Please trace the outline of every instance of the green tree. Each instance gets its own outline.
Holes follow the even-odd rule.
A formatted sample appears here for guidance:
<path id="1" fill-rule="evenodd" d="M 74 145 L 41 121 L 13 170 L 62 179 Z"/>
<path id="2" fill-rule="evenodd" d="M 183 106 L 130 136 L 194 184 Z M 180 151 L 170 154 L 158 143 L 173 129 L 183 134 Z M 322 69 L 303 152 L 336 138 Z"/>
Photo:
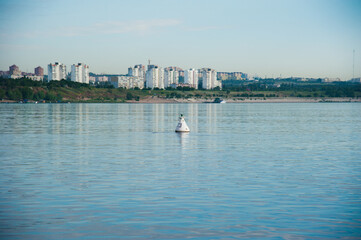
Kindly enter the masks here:
<path id="1" fill-rule="evenodd" d="M 60 93 L 58 93 L 56 98 L 58 102 L 59 101 L 62 101 L 63 97 Z"/>
<path id="2" fill-rule="evenodd" d="M 57 97 L 53 94 L 49 92 L 47 92 L 44 99 L 48 101 L 56 101 L 57 99 Z"/>
<path id="3" fill-rule="evenodd" d="M 126 97 L 127 100 L 132 100 L 133 99 L 133 95 L 129 92 L 127 92 Z"/>
<path id="4" fill-rule="evenodd" d="M 0 88 L 0 99 L 1 99 L 5 98 L 6 94 L 5 90 Z"/>
<path id="5" fill-rule="evenodd" d="M 28 88 L 30 87 L 25 87 L 23 88 L 22 89 L 22 95 L 24 99 L 33 99 L 34 94 L 32 89 Z"/>
<path id="6" fill-rule="evenodd" d="M 43 100 L 45 97 L 45 93 L 42 91 L 38 91 L 38 92 L 34 94 L 34 100 Z"/>
<path id="7" fill-rule="evenodd" d="M 18 100 L 22 99 L 22 94 L 20 90 L 16 88 L 17 89 L 11 90 L 9 90 L 7 96 L 8 94 L 9 99 L 14 100 Z"/>

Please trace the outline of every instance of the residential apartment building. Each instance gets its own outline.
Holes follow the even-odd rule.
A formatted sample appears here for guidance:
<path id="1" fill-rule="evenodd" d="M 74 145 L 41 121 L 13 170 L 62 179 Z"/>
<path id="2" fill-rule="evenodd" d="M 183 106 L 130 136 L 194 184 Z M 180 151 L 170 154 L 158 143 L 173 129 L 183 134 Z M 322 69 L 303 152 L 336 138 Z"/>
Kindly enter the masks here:
<path id="1" fill-rule="evenodd" d="M 114 76 L 110 78 L 110 83 L 116 88 L 120 88 L 120 87 L 128 89 L 133 89 L 137 87 L 137 88 L 142 89 L 144 88 L 144 79 L 140 77 L 128 76 Z"/>
<path id="2" fill-rule="evenodd" d="M 140 64 L 139 65 L 135 65 L 133 68 L 131 67 L 128 68 L 128 76 L 140 77 L 141 78 L 145 79 L 145 75 L 146 73 L 145 68 L 146 67 Z"/>
<path id="3" fill-rule="evenodd" d="M 189 84 L 192 87 L 196 89 L 198 89 L 198 70 L 192 68 L 188 70 L 185 70 L 184 73 L 184 82 L 185 84 Z"/>
<path id="4" fill-rule="evenodd" d="M 35 68 L 34 71 L 35 75 L 38 76 L 44 76 L 44 69 L 41 67 L 39 66 Z"/>
<path id="5" fill-rule="evenodd" d="M 324 78 L 323 77 L 322 82 L 338 82 L 342 80 L 339 78 Z"/>
<path id="6" fill-rule="evenodd" d="M 110 82 L 110 80 L 108 76 L 100 75 L 97 75 L 93 76 L 89 76 L 89 83 L 96 84 L 101 84 L 106 82 Z"/>
<path id="7" fill-rule="evenodd" d="M 89 66 L 81 63 L 76 64 L 78 65 L 73 64 L 71 67 L 71 81 L 82 83 L 86 83 L 89 84 Z"/>
<path id="8" fill-rule="evenodd" d="M 9 69 L 9 75 L 20 76 L 22 75 L 22 73 L 19 68 L 19 67 L 14 64 L 15 65 L 10 66 Z"/>
<path id="9" fill-rule="evenodd" d="M 179 67 L 173 66 L 171 66 L 164 69 L 168 70 L 173 69 L 174 71 L 178 71 L 179 72 L 183 71 L 183 69 Z"/>
<path id="10" fill-rule="evenodd" d="M 171 87 L 172 84 L 178 84 L 179 82 L 179 73 L 178 71 L 173 69 L 174 68 L 166 68 L 164 71 L 164 88 Z"/>
<path id="11" fill-rule="evenodd" d="M 217 71 L 213 69 L 207 68 L 203 68 L 201 72 L 202 72 L 202 88 L 205 89 L 213 89 L 217 87 L 222 87 L 221 82 L 217 80 Z"/>
<path id="12" fill-rule="evenodd" d="M 4 72 L 3 76 L 5 76 L 7 78 L 13 79 L 17 79 L 23 77 L 23 73 L 20 71 L 19 67 L 14 64 L 15 65 L 9 66 L 9 71 L 5 72 Z"/>
<path id="13" fill-rule="evenodd" d="M 218 72 L 217 74 L 217 78 L 221 80 L 246 80 L 248 79 L 248 75 L 244 73 L 240 72 Z"/>
<path id="14" fill-rule="evenodd" d="M 109 81 L 109 77 L 107 76 L 101 75 L 99 76 L 95 76 L 95 82 L 99 83 L 102 82 L 108 82 Z"/>
<path id="15" fill-rule="evenodd" d="M 58 62 L 55 62 L 55 64 L 49 64 L 48 67 L 48 81 L 56 80 L 60 80 L 65 79 L 67 78 L 66 67 L 65 65 Z"/>
<path id="16" fill-rule="evenodd" d="M 45 76 L 41 76 L 30 74 L 32 75 L 29 74 L 24 76 L 26 76 L 26 77 L 34 81 L 43 81 L 44 77 Z"/>
<path id="17" fill-rule="evenodd" d="M 148 69 L 146 73 L 146 87 L 153 89 L 153 88 L 157 88 L 164 89 L 164 69 L 156 65 L 148 65 Z"/>

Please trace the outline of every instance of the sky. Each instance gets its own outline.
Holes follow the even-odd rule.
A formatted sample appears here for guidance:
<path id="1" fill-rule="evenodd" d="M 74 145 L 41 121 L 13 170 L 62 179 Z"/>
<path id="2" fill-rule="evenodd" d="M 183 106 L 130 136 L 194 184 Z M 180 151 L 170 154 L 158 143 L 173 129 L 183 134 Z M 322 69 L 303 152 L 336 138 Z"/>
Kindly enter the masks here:
<path id="1" fill-rule="evenodd" d="M 0 70 L 8 70 L 10 65 L 15 64 L 23 71 L 33 72 L 35 67 L 42 66 L 47 74 L 47 64 L 57 62 L 65 63 L 69 71 L 71 64 L 84 63 L 90 66 L 90 73 L 126 74 L 128 67 L 138 64 L 147 64 L 149 58 L 152 63 L 162 67 L 177 66 L 185 69 L 209 67 L 221 72 L 244 72 L 252 76 L 267 77 L 323 77 L 347 79 L 361 76 L 361 0 L 178 0 L 153 0 L 119 1 L 71 0 L 54 1 L 42 0 L 0 0 Z"/>

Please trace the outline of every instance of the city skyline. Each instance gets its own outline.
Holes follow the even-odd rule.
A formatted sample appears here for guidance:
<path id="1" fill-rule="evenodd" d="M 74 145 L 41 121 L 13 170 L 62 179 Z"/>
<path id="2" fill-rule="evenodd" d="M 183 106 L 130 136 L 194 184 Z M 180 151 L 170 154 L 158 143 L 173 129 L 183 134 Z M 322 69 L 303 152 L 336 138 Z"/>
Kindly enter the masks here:
<path id="1" fill-rule="evenodd" d="M 49 62 L 62 62 L 68 65 L 79 62 L 86 62 L 91 68 L 91 73 L 126 74 L 129 65 L 146 64 L 148 59 L 160 66 L 178 66 L 184 69 L 195 68 L 213 68 L 220 72 L 243 72 L 261 77 L 307 77 L 322 78 L 327 77 L 348 80 L 354 77 L 361 77 L 361 1 L 322 0 L 316 1 L 267 1 L 263 0 L 253 1 L 145 1 L 127 2 L 105 1 L 101 4 L 94 1 L 79 1 L 49 2 L 41 0 L 28 2 L 16 1 L 0 1 L 0 56 L 0 70 L 6 70 L 11 64 L 16 64 L 24 71 L 29 72 L 37 66 L 46 67 Z"/>

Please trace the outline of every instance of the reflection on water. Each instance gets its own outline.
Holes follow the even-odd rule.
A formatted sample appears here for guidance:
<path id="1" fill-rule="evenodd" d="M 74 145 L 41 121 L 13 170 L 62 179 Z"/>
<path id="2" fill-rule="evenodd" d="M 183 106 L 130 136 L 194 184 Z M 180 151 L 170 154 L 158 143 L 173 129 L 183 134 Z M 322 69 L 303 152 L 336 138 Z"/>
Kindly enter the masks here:
<path id="1" fill-rule="evenodd" d="M 361 147 L 361 105 L 356 103 L 316 104 L 0 104 L 0 239 L 77 239 L 90 238 L 181 239 L 190 238 L 217 239 L 261 238 L 306 239 L 359 238 L 361 203 Z M 174 133 L 180 113 L 184 115 L 191 133 Z"/>
<path id="2" fill-rule="evenodd" d="M 183 147 L 181 148 L 185 150 L 187 149 L 187 145 L 189 140 L 189 134 L 191 133 L 187 132 L 178 132 L 176 133 L 179 138 L 180 146 Z"/>
<path id="3" fill-rule="evenodd" d="M 215 104 L 207 104 L 206 113 L 207 113 L 206 118 L 206 123 L 205 125 L 208 133 L 216 133 L 217 129 L 216 125 L 217 123 L 217 114 L 215 110 L 216 107 L 219 107 Z M 218 112 L 221 113 L 223 112 Z"/>
<path id="4" fill-rule="evenodd" d="M 14 105 L 11 113 L 4 122 L 9 129 L 13 132 L 21 133 L 27 128 L 29 121 L 38 124 L 30 129 L 39 133 L 64 134 L 88 134 L 94 131 L 94 126 L 90 124 L 102 124 L 113 130 L 120 129 L 125 130 L 119 127 L 127 126 L 127 131 L 143 132 L 144 131 L 160 132 L 169 131 L 169 126 L 176 125 L 180 113 L 184 114 L 186 121 L 191 127 L 192 131 L 198 132 L 200 129 L 209 133 L 215 133 L 217 130 L 217 115 L 222 114 L 222 111 L 215 112 L 216 104 L 204 104 L 200 110 L 198 104 L 191 104 L 186 108 L 181 105 L 163 104 L 153 104 L 147 105 L 143 104 L 125 105 L 119 105 L 115 104 L 105 107 L 101 107 L 96 104 L 40 104 L 33 107 L 26 108 L 22 105 Z M 202 115 L 198 115 L 201 111 Z M 202 126 L 198 125 L 202 122 Z M 96 120 L 96 123 L 91 121 Z"/>

